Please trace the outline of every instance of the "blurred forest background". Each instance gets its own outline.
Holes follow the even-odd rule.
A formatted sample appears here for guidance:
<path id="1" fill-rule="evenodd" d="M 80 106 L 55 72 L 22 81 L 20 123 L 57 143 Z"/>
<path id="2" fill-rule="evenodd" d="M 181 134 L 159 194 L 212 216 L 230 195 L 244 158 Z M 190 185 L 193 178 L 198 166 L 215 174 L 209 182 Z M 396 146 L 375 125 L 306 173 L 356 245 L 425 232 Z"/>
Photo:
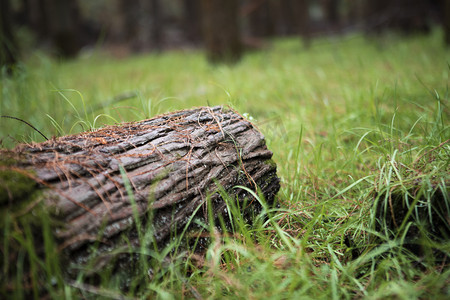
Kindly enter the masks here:
<path id="1" fill-rule="evenodd" d="M 284 36 L 300 36 L 305 48 L 316 37 L 326 35 L 336 35 L 359 31 L 371 35 L 375 35 L 392 30 L 405 34 L 428 34 L 432 27 L 442 26 L 444 33 L 444 43 L 450 46 L 450 0 L 235 0 L 72 0 L 68 1 L 54 0 L 1 0 L 0 57 L 2 66 L 13 66 L 15 62 L 25 59 L 32 51 L 39 50 L 63 58 L 75 58 L 81 53 L 100 48 L 118 57 L 122 57 L 135 53 L 190 47 L 205 48 L 209 61 L 237 61 L 246 50 L 263 48 L 268 38 Z"/>
<path id="2" fill-rule="evenodd" d="M 137 247 L 124 238 L 125 247 L 97 257 L 101 264 L 119 261 L 124 252 L 138 258 L 133 264 L 124 263 L 132 276 L 115 272 L 121 268 L 105 267 L 98 276 L 93 263 L 86 266 L 65 264 L 60 250 L 50 237 L 54 226 L 40 205 L 47 202 L 30 198 L 31 202 L 10 213 L 9 181 L 20 198 L 34 188 L 34 183 L 14 183 L 16 176 L 10 176 L 9 159 L 0 159 L 0 201 L 0 229 L 3 235 L 0 245 L 0 299 L 8 288 L 20 300 L 28 294 L 43 298 L 40 288 L 51 289 L 48 299 L 109 298 L 217 298 L 224 297 L 258 299 L 274 298 L 291 299 L 450 299 L 449 219 L 450 197 L 445 196 L 450 186 L 449 66 L 450 58 L 450 0 L 0 0 L 0 149 L 25 149 L 22 145 L 89 131 L 103 126 L 148 119 L 160 114 L 200 106 L 229 105 L 257 126 L 265 136 L 281 181 L 276 207 L 260 214 L 249 227 L 239 210 L 227 210 L 234 232 L 220 236 L 212 225 L 189 220 L 206 229 L 197 236 L 215 238 L 203 259 L 187 257 L 181 243 L 173 242 L 160 253 L 151 249 L 153 230 L 145 230 Z M 36 241 L 43 236 L 46 254 L 39 257 Z M 92 251 L 109 244 L 102 242 L 104 233 L 102 229 Z M 42 233 L 33 229 L 35 217 L 43 221 Z M 135 219 L 136 227 L 152 219 L 150 212 L 142 221 Z M 67 269 L 77 280 L 68 281 L 62 276 Z M 11 253 L 13 248 L 20 250 L 17 260 Z M 133 192 L 129 183 L 127 193 Z"/>

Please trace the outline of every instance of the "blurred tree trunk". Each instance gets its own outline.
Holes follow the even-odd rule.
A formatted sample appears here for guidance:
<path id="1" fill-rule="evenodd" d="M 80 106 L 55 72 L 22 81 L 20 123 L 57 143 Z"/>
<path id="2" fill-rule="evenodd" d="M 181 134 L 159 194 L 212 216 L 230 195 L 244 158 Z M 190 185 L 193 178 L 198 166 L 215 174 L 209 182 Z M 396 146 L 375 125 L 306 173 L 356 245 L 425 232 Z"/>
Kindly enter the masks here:
<path id="1" fill-rule="evenodd" d="M 268 0 L 252 0 L 246 7 L 244 14 L 248 16 L 249 22 L 250 34 L 255 37 L 265 37 L 274 36 L 276 33 L 276 16 L 272 1 Z"/>
<path id="2" fill-rule="evenodd" d="M 324 0 L 322 4 L 326 19 L 327 23 L 332 27 L 334 27 L 331 29 L 338 29 L 338 28 L 340 24 L 340 19 L 339 10 L 340 0 Z"/>
<path id="3" fill-rule="evenodd" d="M 225 1 L 219 0 L 202 0 L 202 11 L 203 25 L 202 23 L 204 39 L 208 60 L 213 63 L 224 62 L 232 63 L 237 61 L 241 58 L 242 52 L 242 43 L 240 35 L 239 22 L 238 14 L 239 14 L 239 0 L 229 0 Z"/>
<path id="4" fill-rule="evenodd" d="M 151 43 L 153 48 L 159 51 L 162 49 L 162 19 L 160 1 L 158 0 L 150 0 L 150 6 L 151 28 Z"/>
<path id="5" fill-rule="evenodd" d="M 299 34 L 299 17 L 297 9 L 299 5 L 298 0 L 280 0 L 278 3 L 278 7 L 280 12 L 278 22 L 281 29 L 281 33 L 287 35 Z M 299 0 L 300 2 L 304 0 Z"/>
<path id="6" fill-rule="evenodd" d="M 45 9 L 46 7 L 45 0 L 23 0 L 25 19 L 25 23 L 31 28 L 33 32 L 37 35 L 38 39 L 43 39 L 48 38 L 49 28 L 48 22 Z"/>
<path id="7" fill-rule="evenodd" d="M 450 46 L 450 0 L 444 0 L 444 10 L 443 14 L 444 16 L 443 20 L 444 24 L 445 43 L 449 48 Z"/>
<path id="8" fill-rule="evenodd" d="M 82 46 L 81 37 L 81 17 L 77 1 L 45 0 L 46 7 L 46 20 L 48 23 L 51 38 L 59 54 L 64 57 L 73 57 L 77 55 Z"/>
<path id="9" fill-rule="evenodd" d="M 140 49 L 139 36 L 139 28 L 140 14 L 141 6 L 139 1 L 120 0 L 119 5 L 120 12 L 122 13 L 123 26 L 122 31 L 122 39 L 132 51 L 136 51 Z"/>
<path id="10" fill-rule="evenodd" d="M 183 0 L 184 20 L 184 29 L 187 40 L 192 43 L 196 44 L 201 41 L 202 37 L 201 14 L 201 6 L 200 0 Z"/>
<path id="11" fill-rule="evenodd" d="M 11 71 L 11 67 L 16 63 L 17 45 L 13 34 L 12 23 L 12 14 L 9 0 L 1 0 L 0 3 L 0 65 L 6 67 L 9 73 Z"/>
<path id="12" fill-rule="evenodd" d="M 358 30 L 360 25 L 360 23 L 364 18 L 364 0 L 347 0 L 346 3 L 348 7 L 347 19 L 349 24 L 352 25 L 357 25 Z"/>
<path id="13" fill-rule="evenodd" d="M 366 30 L 370 32 L 380 33 L 383 31 L 393 29 L 405 34 L 418 33 L 428 33 L 430 30 L 429 20 L 432 16 L 432 2 L 425 0 L 382 0 L 378 1 L 367 1 L 366 8 Z"/>
<path id="14" fill-rule="evenodd" d="M 367 33 L 380 33 L 383 23 L 387 22 L 386 10 L 389 5 L 389 0 L 380 0 L 378 1 L 366 1 L 365 10 L 364 8 L 365 14 L 364 12 L 365 18 L 365 28 Z"/>
<path id="15" fill-rule="evenodd" d="M 305 47 L 309 47 L 310 44 L 311 34 L 309 10 L 309 1 L 307 0 L 298 0 L 294 1 L 295 4 L 293 8 L 294 8 L 295 15 L 297 16 L 297 25 L 298 31 L 303 40 Z"/>
<path id="16" fill-rule="evenodd" d="M 429 22 L 429 18 L 431 18 L 431 1 L 427 0 L 397 0 L 393 3 L 396 3 L 394 17 L 394 23 L 397 28 L 402 32 L 407 34 L 422 33 L 429 33 L 431 29 Z"/>

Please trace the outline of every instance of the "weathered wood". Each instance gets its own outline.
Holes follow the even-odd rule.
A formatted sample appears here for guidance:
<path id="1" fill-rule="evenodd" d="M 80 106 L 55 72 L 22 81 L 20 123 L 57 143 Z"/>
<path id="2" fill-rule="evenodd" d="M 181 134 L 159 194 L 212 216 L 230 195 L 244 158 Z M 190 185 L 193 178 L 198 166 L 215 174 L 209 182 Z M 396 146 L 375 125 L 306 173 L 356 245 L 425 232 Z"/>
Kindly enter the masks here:
<path id="1" fill-rule="evenodd" d="M 39 198 L 54 218 L 64 224 L 53 229 L 60 249 L 73 261 L 82 262 L 87 259 L 89 246 L 100 240 L 99 251 L 109 251 L 121 246 L 119 236 L 126 235 L 132 246 L 140 245 L 135 222 L 136 213 L 144 224 L 143 231 L 152 230 L 157 245 L 164 246 L 171 233 L 184 227 L 194 212 L 206 220 L 206 204 L 212 203 L 215 215 L 224 214 L 226 206 L 217 190 L 220 185 L 226 192 L 240 201 L 249 196 L 243 189 L 232 189 L 237 185 L 245 186 L 253 190 L 260 189 L 268 203 L 272 203 L 279 188 L 279 180 L 276 175 L 276 165 L 271 161 L 272 152 L 267 149 L 263 135 L 248 121 L 231 109 L 203 107 L 159 116 L 149 120 L 106 127 L 95 131 L 66 136 L 37 144 L 21 145 L 12 151 L 1 150 L 2 159 L 9 165 L 1 167 L 24 175 L 34 180 L 42 191 Z M 0 203 L 3 210 L 9 206 L 16 205 L 26 197 L 14 198 L 14 194 L 3 188 L 2 193 L 9 199 Z M 247 209 L 257 209 L 259 203 L 255 200 Z M 153 221 L 147 222 L 149 211 Z M 133 192 L 127 193 L 127 185 Z"/>

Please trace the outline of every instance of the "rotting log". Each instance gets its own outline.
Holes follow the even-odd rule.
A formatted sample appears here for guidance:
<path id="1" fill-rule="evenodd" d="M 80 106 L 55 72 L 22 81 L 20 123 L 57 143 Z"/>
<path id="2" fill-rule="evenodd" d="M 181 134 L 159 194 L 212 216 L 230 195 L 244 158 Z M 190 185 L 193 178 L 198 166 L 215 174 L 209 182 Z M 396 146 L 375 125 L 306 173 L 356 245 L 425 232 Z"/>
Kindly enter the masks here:
<path id="1" fill-rule="evenodd" d="M 1 150 L 0 175 L 0 206 L 2 215 L 9 212 L 11 216 L 32 215 L 37 206 L 43 206 L 52 219 L 51 228 L 59 250 L 72 262 L 79 264 L 87 261 L 90 254 L 90 247 L 96 242 L 98 253 L 108 253 L 123 246 L 124 235 L 129 245 L 139 246 L 139 235 L 135 220 L 142 222 L 142 231 L 153 231 L 154 241 L 159 247 L 163 247 L 174 233 L 182 230 L 194 213 L 207 222 L 207 204 L 211 203 L 215 216 L 223 215 L 226 210 L 226 204 L 218 190 L 219 186 L 236 201 L 247 201 L 246 210 L 259 210 L 258 201 L 250 201 L 248 191 L 233 188 L 238 185 L 260 191 L 268 204 L 272 204 L 280 186 L 271 152 L 266 147 L 264 137 L 255 126 L 233 110 L 219 106 L 180 111 L 155 117 L 149 120 L 106 127 L 99 130 L 61 137 L 37 144 L 18 145 L 14 150 Z M 16 178 L 26 178 L 25 188 L 18 187 Z"/>

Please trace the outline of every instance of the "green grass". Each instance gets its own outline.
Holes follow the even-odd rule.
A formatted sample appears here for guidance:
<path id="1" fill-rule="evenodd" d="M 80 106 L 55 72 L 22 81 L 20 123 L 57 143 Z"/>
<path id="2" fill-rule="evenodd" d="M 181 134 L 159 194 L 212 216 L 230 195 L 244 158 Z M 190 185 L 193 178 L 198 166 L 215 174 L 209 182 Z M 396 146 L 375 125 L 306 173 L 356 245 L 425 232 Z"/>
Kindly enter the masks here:
<path id="1" fill-rule="evenodd" d="M 185 259 L 186 254 L 180 250 L 168 256 L 149 249 L 133 249 L 142 256 L 127 296 L 170 298 L 194 297 L 215 298 L 304 298 L 343 299 L 350 298 L 441 299 L 449 297 L 450 270 L 448 266 L 449 239 L 436 237 L 430 227 L 438 223 L 448 230 L 450 167 L 449 86 L 450 52 L 441 45 L 441 32 L 435 31 L 431 36 L 403 38 L 392 35 L 370 40 L 357 35 L 336 39 L 318 39 L 306 50 L 297 39 L 277 39 L 268 50 L 248 54 L 235 66 L 209 66 L 200 51 L 181 51 L 137 56 L 119 60 L 98 52 L 71 62 L 58 63 L 38 53 L 21 66 L 14 76 L 1 78 L 0 114 L 21 118 L 31 123 L 48 137 L 73 133 L 119 122 L 144 119 L 159 113 L 196 106 L 226 104 L 253 117 L 266 138 L 269 149 L 273 151 L 283 185 L 278 195 L 279 208 L 266 208 L 251 227 L 243 223 L 238 209 L 230 209 L 235 235 L 219 236 L 211 227 L 202 224 L 213 237 L 205 258 Z M 61 282 L 55 264 L 41 262 L 48 281 L 55 280 L 54 285 L 49 285 L 53 297 L 102 296 L 106 298 L 120 296 L 121 277 L 104 271 L 99 288 L 76 282 Z M 3 147 L 12 147 L 15 142 L 43 141 L 43 136 L 22 123 L 3 117 L 0 121 L 0 135 Z M 389 227 L 389 197 L 393 192 L 402 195 L 397 200 L 407 211 L 394 227 Z M 405 245 L 414 237 L 422 249 L 418 252 Z M 413 203 L 428 207 L 424 217 L 415 209 Z M 15 242 L 32 251 L 29 242 L 18 237 Z M 383 217 L 377 214 L 375 202 L 385 211 Z M 410 237 L 414 225 L 420 234 Z M 440 208 L 437 215 L 433 211 L 437 200 Z M 15 231 L 6 225 L 5 236 Z"/>

